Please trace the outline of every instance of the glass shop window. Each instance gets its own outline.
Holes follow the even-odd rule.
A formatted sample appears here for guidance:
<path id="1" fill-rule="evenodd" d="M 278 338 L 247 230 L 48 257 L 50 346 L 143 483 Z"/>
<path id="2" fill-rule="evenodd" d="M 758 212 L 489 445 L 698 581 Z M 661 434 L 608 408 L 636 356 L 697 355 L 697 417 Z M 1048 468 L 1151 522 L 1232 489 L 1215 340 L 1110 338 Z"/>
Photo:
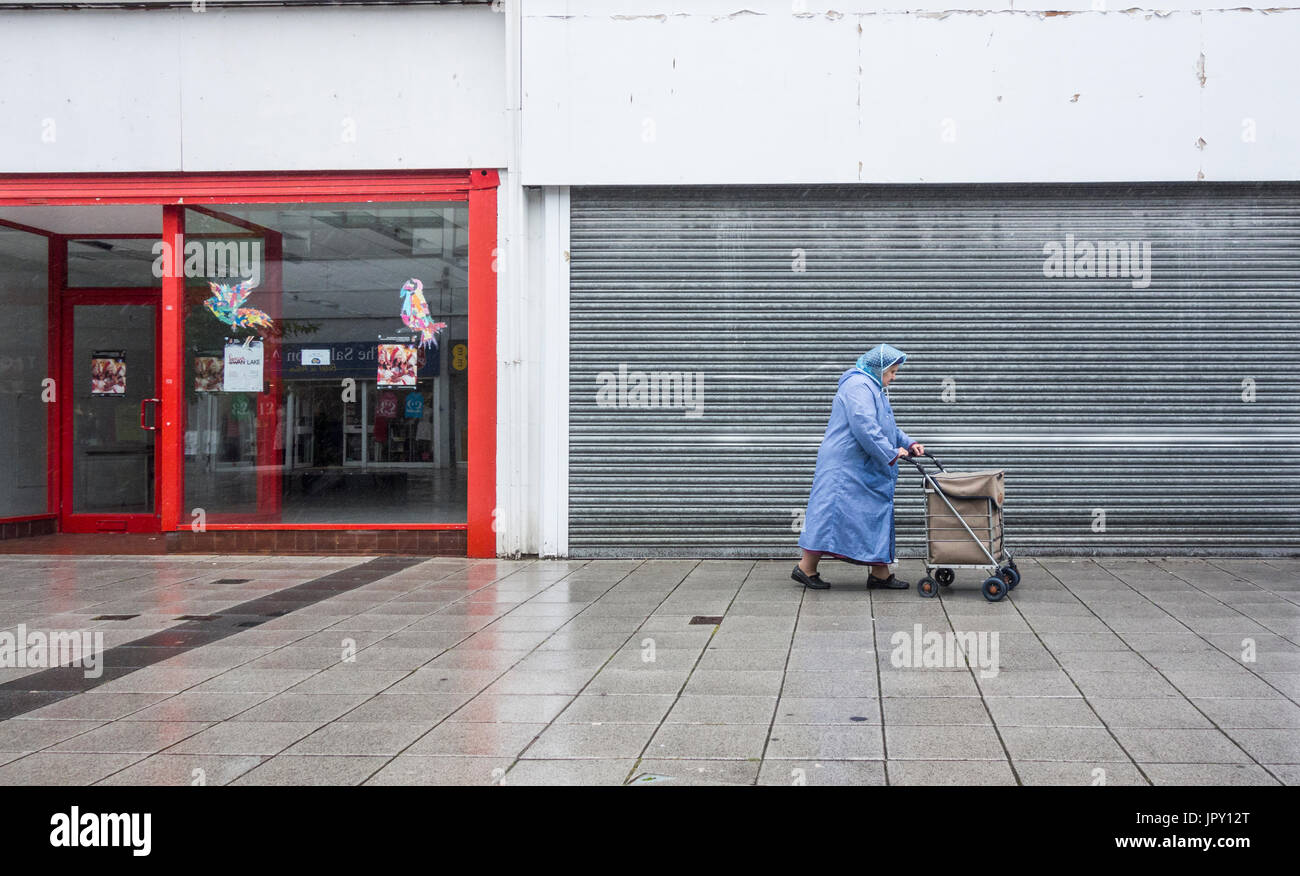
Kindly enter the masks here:
<path id="1" fill-rule="evenodd" d="M 45 236 L 0 226 L 0 305 L 5 315 L 6 329 L 0 336 L 0 455 L 5 461 L 5 474 L 0 479 L 0 518 L 47 513 L 47 405 L 42 398 L 44 378 L 48 375 L 48 245 Z"/>
<path id="2" fill-rule="evenodd" d="M 162 274 L 159 263 L 160 243 L 158 234 L 138 234 L 132 235 L 75 238 L 67 240 L 67 284 L 69 288 L 96 288 L 145 287 L 160 288 Z"/>
<path id="3" fill-rule="evenodd" d="M 187 208 L 185 220 L 186 340 L 185 496 L 188 516 L 201 508 L 208 522 L 349 523 L 463 523 L 466 519 L 468 205 L 449 203 L 213 206 Z"/>

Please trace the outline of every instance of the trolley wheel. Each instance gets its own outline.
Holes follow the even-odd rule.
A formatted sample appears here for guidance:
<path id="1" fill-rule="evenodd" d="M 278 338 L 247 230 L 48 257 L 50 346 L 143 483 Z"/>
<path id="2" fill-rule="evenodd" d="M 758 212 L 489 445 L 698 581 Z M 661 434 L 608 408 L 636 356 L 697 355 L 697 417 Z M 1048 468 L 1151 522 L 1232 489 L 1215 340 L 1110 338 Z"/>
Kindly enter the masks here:
<path id="1" fill-rule="evenodd" d="M 1001 575 L 1007 586 L 1008 591 L 1013 590 L 1017 587 L 1020 581 L 1020 576 L 1018 571 L 1013 564 L 1001 569 Z"/>
<path id="2" fill-rule="evenodd" d="M 982 592 L 987 601 L 992 602 L 996 602 L 1002 600 L 1006 594 L 1007 590 L 1007 585 L 1001 577 L 991 576 L 985 580 L 982 586 Z"/>
<path id="3" fill-rule="evenodd" d="M 938 594 L 939 590 L 938 582 L 932 577 L 926 576 L 917 583 L 918 592 L 922 597 L 933 598 Z"/>
<path id="4" fill-rule="evenodd" d="M 935 573 L 935 577 L 940 585 L 946 587 L 951 586 L 955 579 L 955 574 L 953 570 L 948 568 L 941 568 Z"/>

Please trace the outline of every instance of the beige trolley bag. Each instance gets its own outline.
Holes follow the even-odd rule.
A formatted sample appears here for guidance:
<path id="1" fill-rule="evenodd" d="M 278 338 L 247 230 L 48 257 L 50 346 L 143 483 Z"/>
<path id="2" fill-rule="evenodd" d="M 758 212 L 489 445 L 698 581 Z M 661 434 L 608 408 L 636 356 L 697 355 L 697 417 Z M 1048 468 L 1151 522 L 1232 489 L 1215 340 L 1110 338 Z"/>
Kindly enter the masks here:
<path id="1" fill-rule="evenodd" d="M 916 586 L 923 597 L 936 597 L 940 586 L 949 587 L 955 579 L 954 568 L 986 569 L 989 573 L 981 588 L 984 596 L 990 602 L 999 601 L 1020 582 L 1020 576 L 1014 561 L 1003 540 L 1004 471 L 988 470 L 965 472 L 947 472 L 934 456 L 924 455 L 908 458 L 923 476 L 927 543 L 926 576 Z M 932 475 L 919 460 L 927 457 L 939 471 Z"/>

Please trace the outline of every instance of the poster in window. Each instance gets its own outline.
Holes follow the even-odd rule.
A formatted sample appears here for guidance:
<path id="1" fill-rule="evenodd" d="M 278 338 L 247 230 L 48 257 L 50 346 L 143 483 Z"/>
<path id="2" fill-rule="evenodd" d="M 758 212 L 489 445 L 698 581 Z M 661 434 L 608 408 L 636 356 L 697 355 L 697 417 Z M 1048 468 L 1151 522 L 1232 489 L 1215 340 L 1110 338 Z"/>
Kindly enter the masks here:
<path id="1" fill-rule="evenodd" d="M 126 373 L 125 350 L 101 350 L 92 352 L 91 365 L 91 394 L 97 396 L 126 394 Z"/>
<path id="2" fill-rule="evenodd" d="M 417 384 L 418 354 L 416 346 L 412 344 L 402 344 L 380 343 L 378 350 L 378 369 L 377 386 L 382 387 L 413 387 Z"/>
<path id="3" fill-rule="evenodd" d="M 422 417 L 424 412 L 424 401 L 423 394 L 419 392 L 412 392 L 406 396 L 404 403 L 405 417 L 409 419 L 418 419 Z"/>
<path id="4" fill-rule="evenodd" d="M 376 441 L 382 444 L 387 443 L 390 423 L 399 415 L 399 403 L 397 394 L 393 392 L 383 392 L 377 394 L 377 401 L 375 410 L 373 435 Z"/>
<path id="5" fill-rule="evenodd" d="M 224 352 L 222 389 L 226 392 L 238 392 L 261 393 L 263 389 L 263 372 L 264 350 L 263 343 L 259 340 L 244 342 L 233 340 L 227 342 Z"/>
<path id="6" fill-rule="evenodd" d="M 194 388 L 196 392 L 221 392 L 223 387 L 223 358 L 216 356 L 195 356 L 194 361 Z"/>
<path id="7" fill-rule="evenodd" d="M 230 396 L 230 418 L 232 422 L 237 421 L 246 421 L 252 419 L 253 413 L 253 406 L 246 394 L 240 393 Z M 237 437 L 238 433 L 236 430 L 235 434 Z"/>

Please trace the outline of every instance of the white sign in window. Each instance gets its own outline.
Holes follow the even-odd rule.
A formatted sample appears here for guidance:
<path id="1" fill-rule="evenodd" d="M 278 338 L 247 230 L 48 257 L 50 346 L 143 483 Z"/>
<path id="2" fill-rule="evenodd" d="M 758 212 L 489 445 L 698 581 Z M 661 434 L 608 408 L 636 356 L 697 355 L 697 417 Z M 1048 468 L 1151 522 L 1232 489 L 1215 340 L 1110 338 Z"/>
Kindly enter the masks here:
<path id="1" fill-rule="evenodd" d="M 239 341 L 228 341 L 224 350 L 223 375 L 223 391 L 261 393 L 263 389 L 264 346 L 259 339 L 247 344 Z"/>

